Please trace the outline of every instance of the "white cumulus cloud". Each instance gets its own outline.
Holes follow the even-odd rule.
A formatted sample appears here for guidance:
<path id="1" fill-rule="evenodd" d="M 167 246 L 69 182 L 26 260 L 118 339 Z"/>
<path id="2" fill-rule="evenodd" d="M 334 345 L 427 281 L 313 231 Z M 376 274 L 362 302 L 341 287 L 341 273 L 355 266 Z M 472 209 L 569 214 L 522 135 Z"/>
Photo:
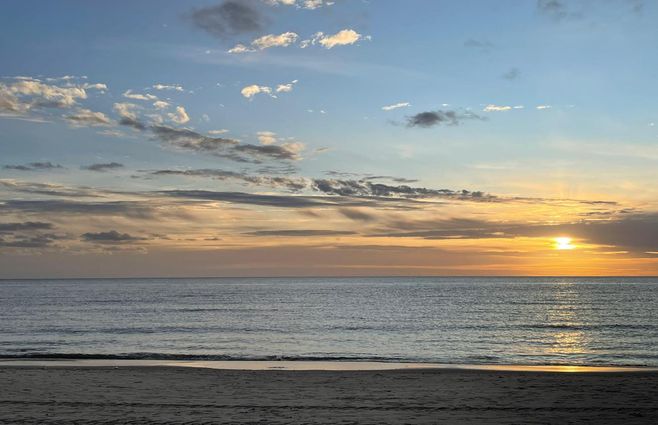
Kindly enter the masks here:
<path id="1" fill-rule="evenodd" d="M 254 96 L 261 93 L 266 94 L 272 96 L 272 88 L 267 86 L 260 86 L 255 84 L 244 87 L 241 91 L 241 93 L 245 98 L 250 99 Z"/>
<path id="2" fill-rule="evenodd" d="M 351 29 L 344 29 L 332 35 L 327 35 L 322 32 L 317 32 L 312 38 L 301 42 L 300 47 L 304 48 L 312 45 L 319 44 L 328 49 L 330 49 L 336 46 L 349 45 L 353 44 L 361 40 L 370 40 L 371 36 L 365 36 Z"/>
<path id="3" fill-rule="evenodd" d="M 267 34 L 252 41 L 249 47 L 239 43 L 228 51 L 230 53 L 242 53 L 251 52 L 259 50 L 263 50 L 274 47 L 286 47 L 296 42 L 299 36 L 293 32 L 287 32 L 280 34 Z"/>
<path id="4" fill-rule="evenodd" d="M 184 107 L 180 106 L 176 107 L 176 111 L 173 113 L 169 113 L 168 115 L 169 119 L 178 124 L 184 124 L 190 121 L 190 119 Z"/>

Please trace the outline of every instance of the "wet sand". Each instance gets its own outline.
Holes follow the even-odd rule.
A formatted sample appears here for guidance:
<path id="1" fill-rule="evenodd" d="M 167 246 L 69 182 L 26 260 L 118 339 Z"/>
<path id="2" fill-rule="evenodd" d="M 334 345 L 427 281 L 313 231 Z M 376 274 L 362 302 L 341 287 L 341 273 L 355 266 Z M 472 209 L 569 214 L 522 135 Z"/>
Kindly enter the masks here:
<path id="1" fill-rule="evenodd" d="M 234 370 L 188 367 L 138 366 L 0 366 L 0 424 L 125 424 L 252 423 L 278 424 L 291 423 L 344 424 L 541 424 L 576 423 L 607 424 L 649 424 L 658 422 L 658 372 L 563 373 L 532 371 L 442 369 L 366 370 Z"/>

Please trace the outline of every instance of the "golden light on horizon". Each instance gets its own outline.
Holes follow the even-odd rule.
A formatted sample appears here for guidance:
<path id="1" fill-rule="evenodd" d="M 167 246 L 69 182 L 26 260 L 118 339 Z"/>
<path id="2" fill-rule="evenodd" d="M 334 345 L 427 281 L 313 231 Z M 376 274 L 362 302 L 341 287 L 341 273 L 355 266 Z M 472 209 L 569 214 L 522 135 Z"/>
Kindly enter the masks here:
<path id="1" fill-rule="evenodd" d="M 575 248 L 575 247 L 572 243 L 572 238 L 568 237 L 557 237 L 555 238 L 554 239 L 555 245 L 555 249 L 560 250 L 571 250 Z"/>

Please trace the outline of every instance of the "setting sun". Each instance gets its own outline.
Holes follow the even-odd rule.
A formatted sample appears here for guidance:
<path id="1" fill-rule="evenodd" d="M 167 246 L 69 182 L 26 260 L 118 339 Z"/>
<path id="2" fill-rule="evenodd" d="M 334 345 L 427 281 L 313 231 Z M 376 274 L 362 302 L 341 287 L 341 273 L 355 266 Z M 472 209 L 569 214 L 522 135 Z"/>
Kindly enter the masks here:
<path id="1" fill-rule="evenodd" d="M 570 250 L 575 248 L 575 247 L 572 243 L 572 238 L 566 237 L 556 237 L 558 238 L 554 238 L 555 244 L 555 249 L 560 250 Z"/>

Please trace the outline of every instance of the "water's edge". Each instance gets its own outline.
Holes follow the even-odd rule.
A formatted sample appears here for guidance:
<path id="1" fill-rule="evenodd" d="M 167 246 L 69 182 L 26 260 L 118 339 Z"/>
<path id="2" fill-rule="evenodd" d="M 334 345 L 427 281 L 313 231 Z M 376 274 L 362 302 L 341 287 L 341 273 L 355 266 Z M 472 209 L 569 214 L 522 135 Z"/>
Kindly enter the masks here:
<path id="1" fill-rule="evenodd" d="M 266 370 L 287 371 L 384 371 L 407 370 L 459 370 L 513 372 L 589 373 L 617 373 L 658 372 L 658 368 L 652 367 L 610 366 L 578 366 L 556 365 L 512 365 L 417 363 L 395 362 L 349 361 L 251 361 L 229 360 L 222 361 L 144 360 L 110 359 L 32 359 L 0 358 L 0 367 L 162 367 L 178 367 L 226 370 L 239 370 L 262 371 Z"/>

